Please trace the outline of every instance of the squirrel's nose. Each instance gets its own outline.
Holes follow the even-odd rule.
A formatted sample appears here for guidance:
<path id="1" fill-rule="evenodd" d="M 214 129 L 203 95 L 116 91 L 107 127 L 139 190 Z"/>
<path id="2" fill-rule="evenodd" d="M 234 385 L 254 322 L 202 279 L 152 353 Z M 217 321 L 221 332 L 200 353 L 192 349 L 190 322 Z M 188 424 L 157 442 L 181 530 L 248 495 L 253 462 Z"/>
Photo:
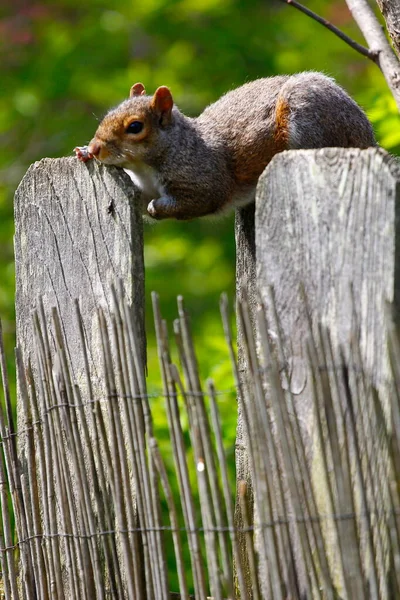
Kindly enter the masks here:
<path id="1" fill-rule="evenodd" d="M 92 155 L 97 157 L 100 153 L 101 149 L 101 145 L 97 142 L 93 142 L 95 143 L 90 143 L 88 150 Z"/>

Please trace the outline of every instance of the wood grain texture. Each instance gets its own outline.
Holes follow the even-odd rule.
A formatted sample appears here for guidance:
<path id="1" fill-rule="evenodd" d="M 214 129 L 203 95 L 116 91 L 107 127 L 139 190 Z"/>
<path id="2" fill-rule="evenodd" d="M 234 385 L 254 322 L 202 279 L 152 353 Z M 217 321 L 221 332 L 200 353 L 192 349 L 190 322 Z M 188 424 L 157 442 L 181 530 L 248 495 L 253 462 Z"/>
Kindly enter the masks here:
<path id="1" fill-rule="evenodd" d="M 304 285 L 314 322 L 319 319 L 331 329 L 336 343 L 349 347 L 349 337 L 353 319 L 353 303 L 360 329 L 360 340 L 363 363 L 378 388 L 384 391 L 388 362 L 384 333 L 385 302 L 390 300 L 399 308 L 399 234 L 397 222 L 400 197 L 400 167 L 385 151 L 378 149 L 323 149 L 285 152 L 274 158 L 260 179 L 256 207 L 256 235 L 257 281 L 262 297 L 267 301 L 267 286 L 274 286 L 278 314 L 282 325 L 287 360 L 292 372 L 291 388 L 297 395 L 297 405 L 305 423 L 310 423 L 310 400 L 303 351 L 307 327 L 304 305 L 300 297 L 300 284 Z"/>
<path id="2" fill-rule="evenodd" d="M 377 0 L 377 3 L 381 11 L 386 23 L 388 32 L 390 36 L 398 56 L 400 57 L 400 3 L 396 0 Z"/>
<path id="3" fill-rule="evenodd" d="M 254 316 L 252 311 L 256 302 L 256 263 L 255 256 L 256 252 L 255 243 L 255 227 L 254 223 L 255 209 L 254 204 L 237 211 L 235 223 L 236 251 L 236 295 L 238 300 L 244 300 L 248 302 L 250 309 L 250 316 L 254 324 Z M 243 376 L 247 373 L 247 369 L 243 347 L 243 333 L 238 323 L 238 360 L 239 372 Z M 244 436 L 243 425 L 239 416 L 237 435 L 237 452 L 239 455 L 244 441 Z M 237 411 L 241 414 L 240 403 Z"/>
<path id="4" fill-rule="evenodd" d="M 321 321 L 332 331 L 334 344 L 346 348 L 348 358 L 350 335 L 355 317 L 360 327 L 360 346 L 363 366 L 385 398 L 388 388 L 388 359 L 384 324 L 386 301 L 393 302 L 397 320 L 400 307 L 400 266 L 399 246 L 400 168 L 398 163 L 384 151 L 376 148 L 367 150 L 330 148 L 326 149 L 283 152 L 275 157 L 262 175 L 258 184 L 255 219 L 255 254 L 250 213 L 237 214 L 236 228 L 237 250 L 237 294 L 240 299 L 247 295 L 252 312 L 257 304 L 257 289 L 267 306 L 268 317 L 272 316 L 268 286 L 274 289 L 276 307 L 281 324 L 286 364 L 289 368 L 290 380 L 282 383 L 290 386 L 305 438 L 307 454 L 310 461 L 313 480 L 318 489 L 318 508 L 323 514 L 328 511 L 325 483 L 321 479 L 321 458 L 318 454 L 313 420 L 310 376 L 305 358 L 305 342 L 308 332 L 307 318 L 300 288 L 304 285 L 313 322 Z M 242 415 L 239 410 L 236 463 L 238 476 L 251 481 Z M 238 335 L 239 364 L 243 381 L 246 377 L 243 340 L 240 329 Z M 272 340 L 277 333 L 270 318 L 270 333 Z M 333 555 L 330 559 L 334 572 L 336 559 Z M 331 539 L 327 547 L 335 547 Z"/>
<path id="5" fill-rule="evenodd" d="M 250 317 L 254 325 L 254 308 L 256 304 L 256 258 L 255 235 L 255 205 L 253 204 L 236 211 L 235 228 L 236 250 L 236 296 L 238 300 L 247 300 L 250 310 Z M 253 515 L 253 489 L 251 471 L 247 449 L 247 440 L 241 403 L 242 399 L 238 397 L 238 415 L 235 453 L 237 489 L 235 509 L 235 525 L 240 530 L 244 528 L 244 524 L 240 505 L 239 490 L 240 482 L 245 481 L 247 485 L 247 504 L 249 516 L 252 523 Z M 248 372 L 245 356 L 243 332 L 238 322 L 237 338 L 238 350 L 238 367 L 242 385 L 247 389 L 246 376 Z M 245 573 L 249 596 L 251 598 L 251 578 L 247 552 L 245 535 L 240 533 L 238 536 L 242 562 Z"/>
<path id="6" fill-rule="evenodd" d="M 76 383 L 83 385 L 83 362 L 74 310 L 74 299 L 78 298 L 84 323 L 85 334 L 90 350 L 90 367 L 99 382 L 98 393 L 102 391 L 101 378 L 102 364 L 95 307 L 110 308 L 110 286 L 121 278 L 127 296 L 132 302 L 137 319 L 138 330 L 142 333 L 144 351 L 144 277 L 142 220 L 140 202 L 130 179 L 120 168 L 99 166 L 95 161 L 84 164 L 74 158 L 44 159 L 32 165 L 23 179 L 15 195 L 16 319 L 18 343 L 27 359 L 33 348 L 31 313 L 36 306 L 38 297 L 42 296 L 47 318 L 50 318 L 51 307 L 56 306 L 61 317 L 63 332 L 68 342 L 69 355 Z"/>

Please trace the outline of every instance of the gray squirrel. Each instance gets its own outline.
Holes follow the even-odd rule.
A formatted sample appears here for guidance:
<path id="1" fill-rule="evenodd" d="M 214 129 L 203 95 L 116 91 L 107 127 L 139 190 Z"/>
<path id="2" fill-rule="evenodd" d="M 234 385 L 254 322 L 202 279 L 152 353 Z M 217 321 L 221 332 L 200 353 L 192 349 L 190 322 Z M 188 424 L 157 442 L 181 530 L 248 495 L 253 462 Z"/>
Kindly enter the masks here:
<path id="1" fill-rule="evenodd" d="M 143 84 L 139 83 L 132 86 L 129 99 L 108 112 L 100 124 L 89 146 L 75 148 L 76 155 L 83 162 L 95 158 L 105 164 L 119 166 L 129 171 L 133 180 L 140 187 L 144 213 L 155 219 L 173 218 L 183 220 L 224 212 L 231 208 L 242 206 L 254 201 L 258 178 L 274 155 L 284 150 L 329 147 L 352 147 L 365 148 L 376 145 L 372 127 L 363 111 L 349 95 L 330 78 L 318 72 L 305 72 L 289 76 L 284 75 L 255 80 L 227 93 L 206 108 L 198 118 L 188 118 L 174 104 L 170 90 L 164 86 L 158 88 L 152 97 L 146 94 Z"/>

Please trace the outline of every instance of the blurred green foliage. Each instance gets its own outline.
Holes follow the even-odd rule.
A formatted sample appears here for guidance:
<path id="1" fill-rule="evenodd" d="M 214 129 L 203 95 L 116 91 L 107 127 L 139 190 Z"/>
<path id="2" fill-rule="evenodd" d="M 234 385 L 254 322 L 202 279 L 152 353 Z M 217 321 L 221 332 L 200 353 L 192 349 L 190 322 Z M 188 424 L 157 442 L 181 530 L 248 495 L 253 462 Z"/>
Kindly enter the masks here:
<path id="1" fill-rule="evenodd" d="M 88 143 L 106 109 L 124 99 L 133 83 L 141 80 L 150 94 L 158 85 L 168 85 L 181 109 L 189 115 L 195 115 L 226 91 L 258 77 L 304 70 L 321 70 L 335 77 L 366 110 L 373 122 L 379 142 L 392 153 L 400 150 L 400 121 L 396 106 L 377 67 L 358 54 L 322 27 L 290 7 L 269 0 L 142 0 L 138 2 L 97 0 L 81 3 L 71 0 L 17 2 L 3 1 L 0 11 L 0 139 L 0 308 L 10 364 L 12 370 L 14 338 L 14 304 L 13 221 L 12 199 L 14 191 L 30 163 L 46 156 L 54 157 L 70 154 L 75 145 Z M 231 216 L 220 221 L 202 220 L 188 223 L 164 222 L 154 226 L 145 225 L 145 246 L 150 389 L 159 390 L 158 372 L 149 298 L 151 289 L 160 292 L 163 313 L 172 331 L 172 322 L 176 315 L 176 295 L 182 293 L 190 310 L 202 376 L 213 376 L 219 389 L 229 389 L 233 385 L 219 318 L 218 301 L 222 290 L 234 297 L 235 254 L 233 220 Z M 361 38 L 343 0 L 309 0 L 307 5 L 340 27 L 361 43 Z M 234 396 L 228 394 L 220 399 L 227 445 L 232 454 L 235 429 Z M 159 427 L 161 437 L 168 443 L 165 418 L 160 410 Z"/>
<path id="2" fill-rule="evenodd" d="M 125 98 L 130 84 L 142 80 L 150 93 L 160 84 L 170 85 L 176 101 L 184 112 L 194 115 L 227 90 L 258 77 L 307 69 L 321 70 L 336 77 L 366 109 L 374 123 L 379 140 L 389 150 L 398 151 L 400 147 L 399 115 L 379 70 L 322 27 L 300 13 L 278 2 L 250 0 L 149 0 L 138 2 L 94 0 L 85 4 L 64 0 L 53 2 L 7 3 L 2 5 L 0 20 L 0 60 L 2 94 L 0 100 L 0 245 L 0 307 L 8 348 L 13 346 L 14 318 L 14 274 L 12 244 L 12 194 L 30 163 L 43 157 L 69 154 L 75 145 L 89 141 L 105 109 Z M 217 307 L 218 296 L 223 289 L 234 295 L 234 254 L 233 217 L 218 222 L 204 221 L 183 224 L 168 222 L 152 227 L 146 226 L 146 261 L 147 289 L 160 291 L 166 318 L 171 320 L 175 314 L 174 299 L 179 292 L 184 295 L 192 314 L 204 374 L 217 376 L 218 383 L 226 380 Z M 314 0 L 307 4 L 362 42 L 343 0 L 325 2 Z M 151 367 L 155 358 L 151 333 L 149 355 Z"/>

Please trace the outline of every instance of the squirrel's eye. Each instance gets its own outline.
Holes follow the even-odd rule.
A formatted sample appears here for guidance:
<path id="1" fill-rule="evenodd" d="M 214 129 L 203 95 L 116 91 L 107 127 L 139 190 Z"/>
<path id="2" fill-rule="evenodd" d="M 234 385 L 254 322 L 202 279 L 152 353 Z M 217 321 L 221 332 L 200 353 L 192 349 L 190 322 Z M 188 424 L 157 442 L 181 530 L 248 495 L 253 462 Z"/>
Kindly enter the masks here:
<path id="1" fill-rule="evenodd" d="M 143 128 L 143 123 L 139 121 L 133 121 L 133 122 L 129 124 L 129 125 L 126 129 L 126 133 L 133 134 L 137 134 L 141 132 Z"/>

